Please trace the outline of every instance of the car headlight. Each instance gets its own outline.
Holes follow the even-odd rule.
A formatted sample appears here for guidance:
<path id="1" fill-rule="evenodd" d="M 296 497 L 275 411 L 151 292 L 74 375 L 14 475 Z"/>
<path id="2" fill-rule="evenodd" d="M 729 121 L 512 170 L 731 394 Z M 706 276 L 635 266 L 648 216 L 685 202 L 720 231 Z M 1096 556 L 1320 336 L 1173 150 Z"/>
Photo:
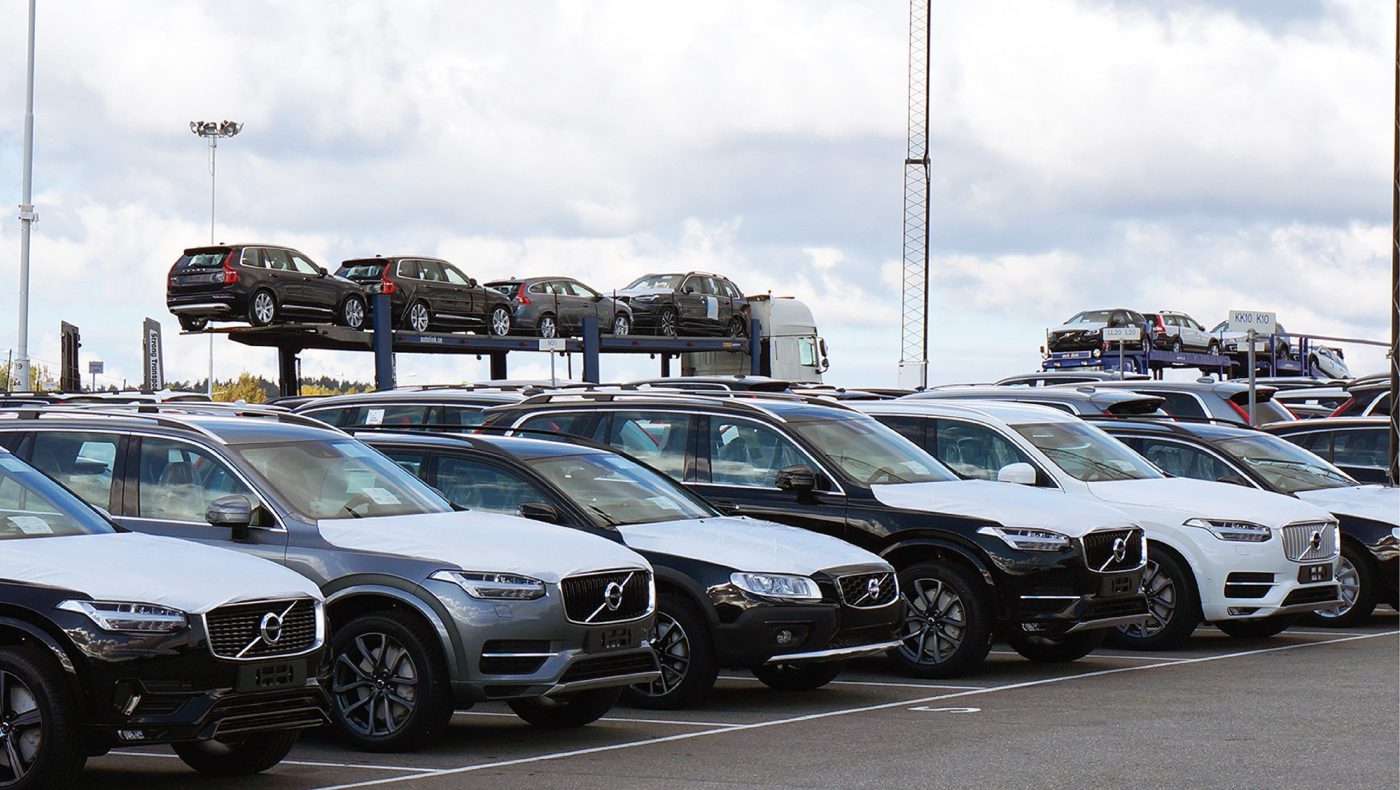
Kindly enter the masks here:
<path id="1" fill-rule="evenodd" d="M 60 602 L 57 608 L 85 615 L 100 628 L 107 631 L 139 633 L 170 633 L 186 627 L 189 622 L 186 613 L 181 610 L 140 602 L 70 600 Z"/>
<path id="2" fill-rule="evenodd" d="M 1224 541 L 1241 542 L 1266 542 L 1271 538 L 1272 532 L 1269 527 L 1253 523 L 1240 521 L 1195 518 L 1186 520 L 1183 525 L 1209 530 L 1216 538 Z"/>
<path id="3" fill-rule="evenodd" d="M 986 526 L 978 529 L 978 533 L 999 538 L 1012 548 L 1029 551 L 1059 551 L 1069 548 L 1070 540 L 1068 536 L 1052 531 L 1039 529 Z"/>
<path id="4" fill-rule="evenodd" d="M 469 595 L 475 598 L 491 600 L 533 600 L 545 597 L 546 587 L 543 581 L 529 577 L 513 574 L 485 572 L 442 570 L 434 573 L 430 578 L 457 584 Z"/>
<path id="5" fill-rule="evenodd" d="M 731 583 L 748 593 L 768 598 L 796 601 L 815 601 L 821 599 L 821 594 L 814 580 L 803 576 L 737 572 L 730 575 Z"/>

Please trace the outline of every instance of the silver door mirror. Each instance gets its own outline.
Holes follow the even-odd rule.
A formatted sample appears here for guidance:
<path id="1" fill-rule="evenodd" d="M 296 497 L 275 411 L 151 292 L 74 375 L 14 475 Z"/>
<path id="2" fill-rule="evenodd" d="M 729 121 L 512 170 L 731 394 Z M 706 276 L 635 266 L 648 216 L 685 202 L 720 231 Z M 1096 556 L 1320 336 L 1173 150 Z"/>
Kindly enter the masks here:
<path id="1" fill-rule="evenodd" d="M 1031 464 L 1020 462 L 1006 465 L 997 472 L 997 482 L 1012 483 L 1024 485 L 1035 485 L 1037 478 L 1036 470 Z"/>

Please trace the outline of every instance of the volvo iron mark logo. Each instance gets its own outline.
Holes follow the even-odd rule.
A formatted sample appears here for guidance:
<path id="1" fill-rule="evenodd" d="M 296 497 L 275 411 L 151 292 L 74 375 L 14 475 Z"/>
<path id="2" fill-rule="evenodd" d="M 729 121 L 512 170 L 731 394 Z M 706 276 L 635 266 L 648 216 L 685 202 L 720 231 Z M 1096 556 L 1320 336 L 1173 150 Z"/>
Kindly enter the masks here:
<path id="1" fill-rule="evenodd" d="M 276 645 L 282 637 L 283 621 L 282 616 L 275 612 L 267 612 L 261 619 L 259 626 L 259 631 L 262 641 L 271 646 Z"/>
<path id="2" fill-rule="evenodd" d="M 1309 541 L 1309 552 L 1317 552 L 1322 548 L 1323 540 L 1321 531 L 1314 530 L 1311 535 Z"/>
<path id="3" fill-rule="evenodd" d="M 1127 538 L 1119 537 L 1114 539 L 1111 549 L 1111 553 L 1100 566 L 1098 569 L 1101 572 L 1107 569 L 1110 565 L 1123 562 L 1126 557 L 1128 542 Z"/>
<path id="4" fill-rule="evenodd" d="M 609 582 L 604 591 L 604 603 L 609 611 L 616 611 L 622 606 L 624 598 L 624 589 L 622 585 L 615 581 Z"/>
<path id="5" fill-rule="evenodd" d="M 872 600 L 877 600 L 880 598 L 881 588 L 881 582 L 879 577 L 872 577 L 867 583 L 867 597 Z"/>

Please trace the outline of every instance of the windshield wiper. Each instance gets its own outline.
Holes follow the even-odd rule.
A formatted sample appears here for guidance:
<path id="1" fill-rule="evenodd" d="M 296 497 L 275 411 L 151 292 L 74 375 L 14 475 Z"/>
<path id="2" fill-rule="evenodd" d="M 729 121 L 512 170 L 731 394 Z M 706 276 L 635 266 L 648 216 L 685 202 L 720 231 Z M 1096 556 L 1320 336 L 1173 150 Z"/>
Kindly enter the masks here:
<path id="1" fill-rule="evenodd" d="M 614 518 L 606 511 L 594 504 L 588 504 L 587 507 L 600 517 L 604 521 L 607 526 L 612 527 L 618 526 L 622 523 Z"/>
<path id="2" fill-rule="evenodd" d="M 1043 451 L 1063 454 L 1079 461 L 1090 465 L 1099 470 L 1114 476 L 1112 479 L 1134 479 L 1133 476 L 1114 467 L 1096 460 L 1062 448 L 1042 447 Z"/>
<path id="3" fill-rule="evenodd" d="M 358 519 L 363 517 L 363 515 L 356 512 L 347 505 L 343 508 L 345 512 L 349 513 L 353 517 Z"/>

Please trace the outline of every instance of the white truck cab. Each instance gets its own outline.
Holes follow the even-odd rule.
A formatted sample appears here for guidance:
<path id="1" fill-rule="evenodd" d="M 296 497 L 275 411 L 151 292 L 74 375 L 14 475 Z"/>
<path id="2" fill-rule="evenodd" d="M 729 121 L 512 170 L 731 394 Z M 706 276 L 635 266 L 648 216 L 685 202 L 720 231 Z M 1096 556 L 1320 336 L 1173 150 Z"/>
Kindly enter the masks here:
<path id="1" fill-rule="evenodd" d="M 819 333 L 813 313 L 805 303 L 792 297 L 762 294 L 746 296 L 753 317 L 760 321 L 760 348 L 759 373 L 773 378 L 798 382 L 821 382 L 821 376 L 829 367 L 826 345 Z M 749 374 L 753 369 L 750 355 L 725 352 L 693 352 L 682 355 L 681 372 L 682 376 Z"/>

